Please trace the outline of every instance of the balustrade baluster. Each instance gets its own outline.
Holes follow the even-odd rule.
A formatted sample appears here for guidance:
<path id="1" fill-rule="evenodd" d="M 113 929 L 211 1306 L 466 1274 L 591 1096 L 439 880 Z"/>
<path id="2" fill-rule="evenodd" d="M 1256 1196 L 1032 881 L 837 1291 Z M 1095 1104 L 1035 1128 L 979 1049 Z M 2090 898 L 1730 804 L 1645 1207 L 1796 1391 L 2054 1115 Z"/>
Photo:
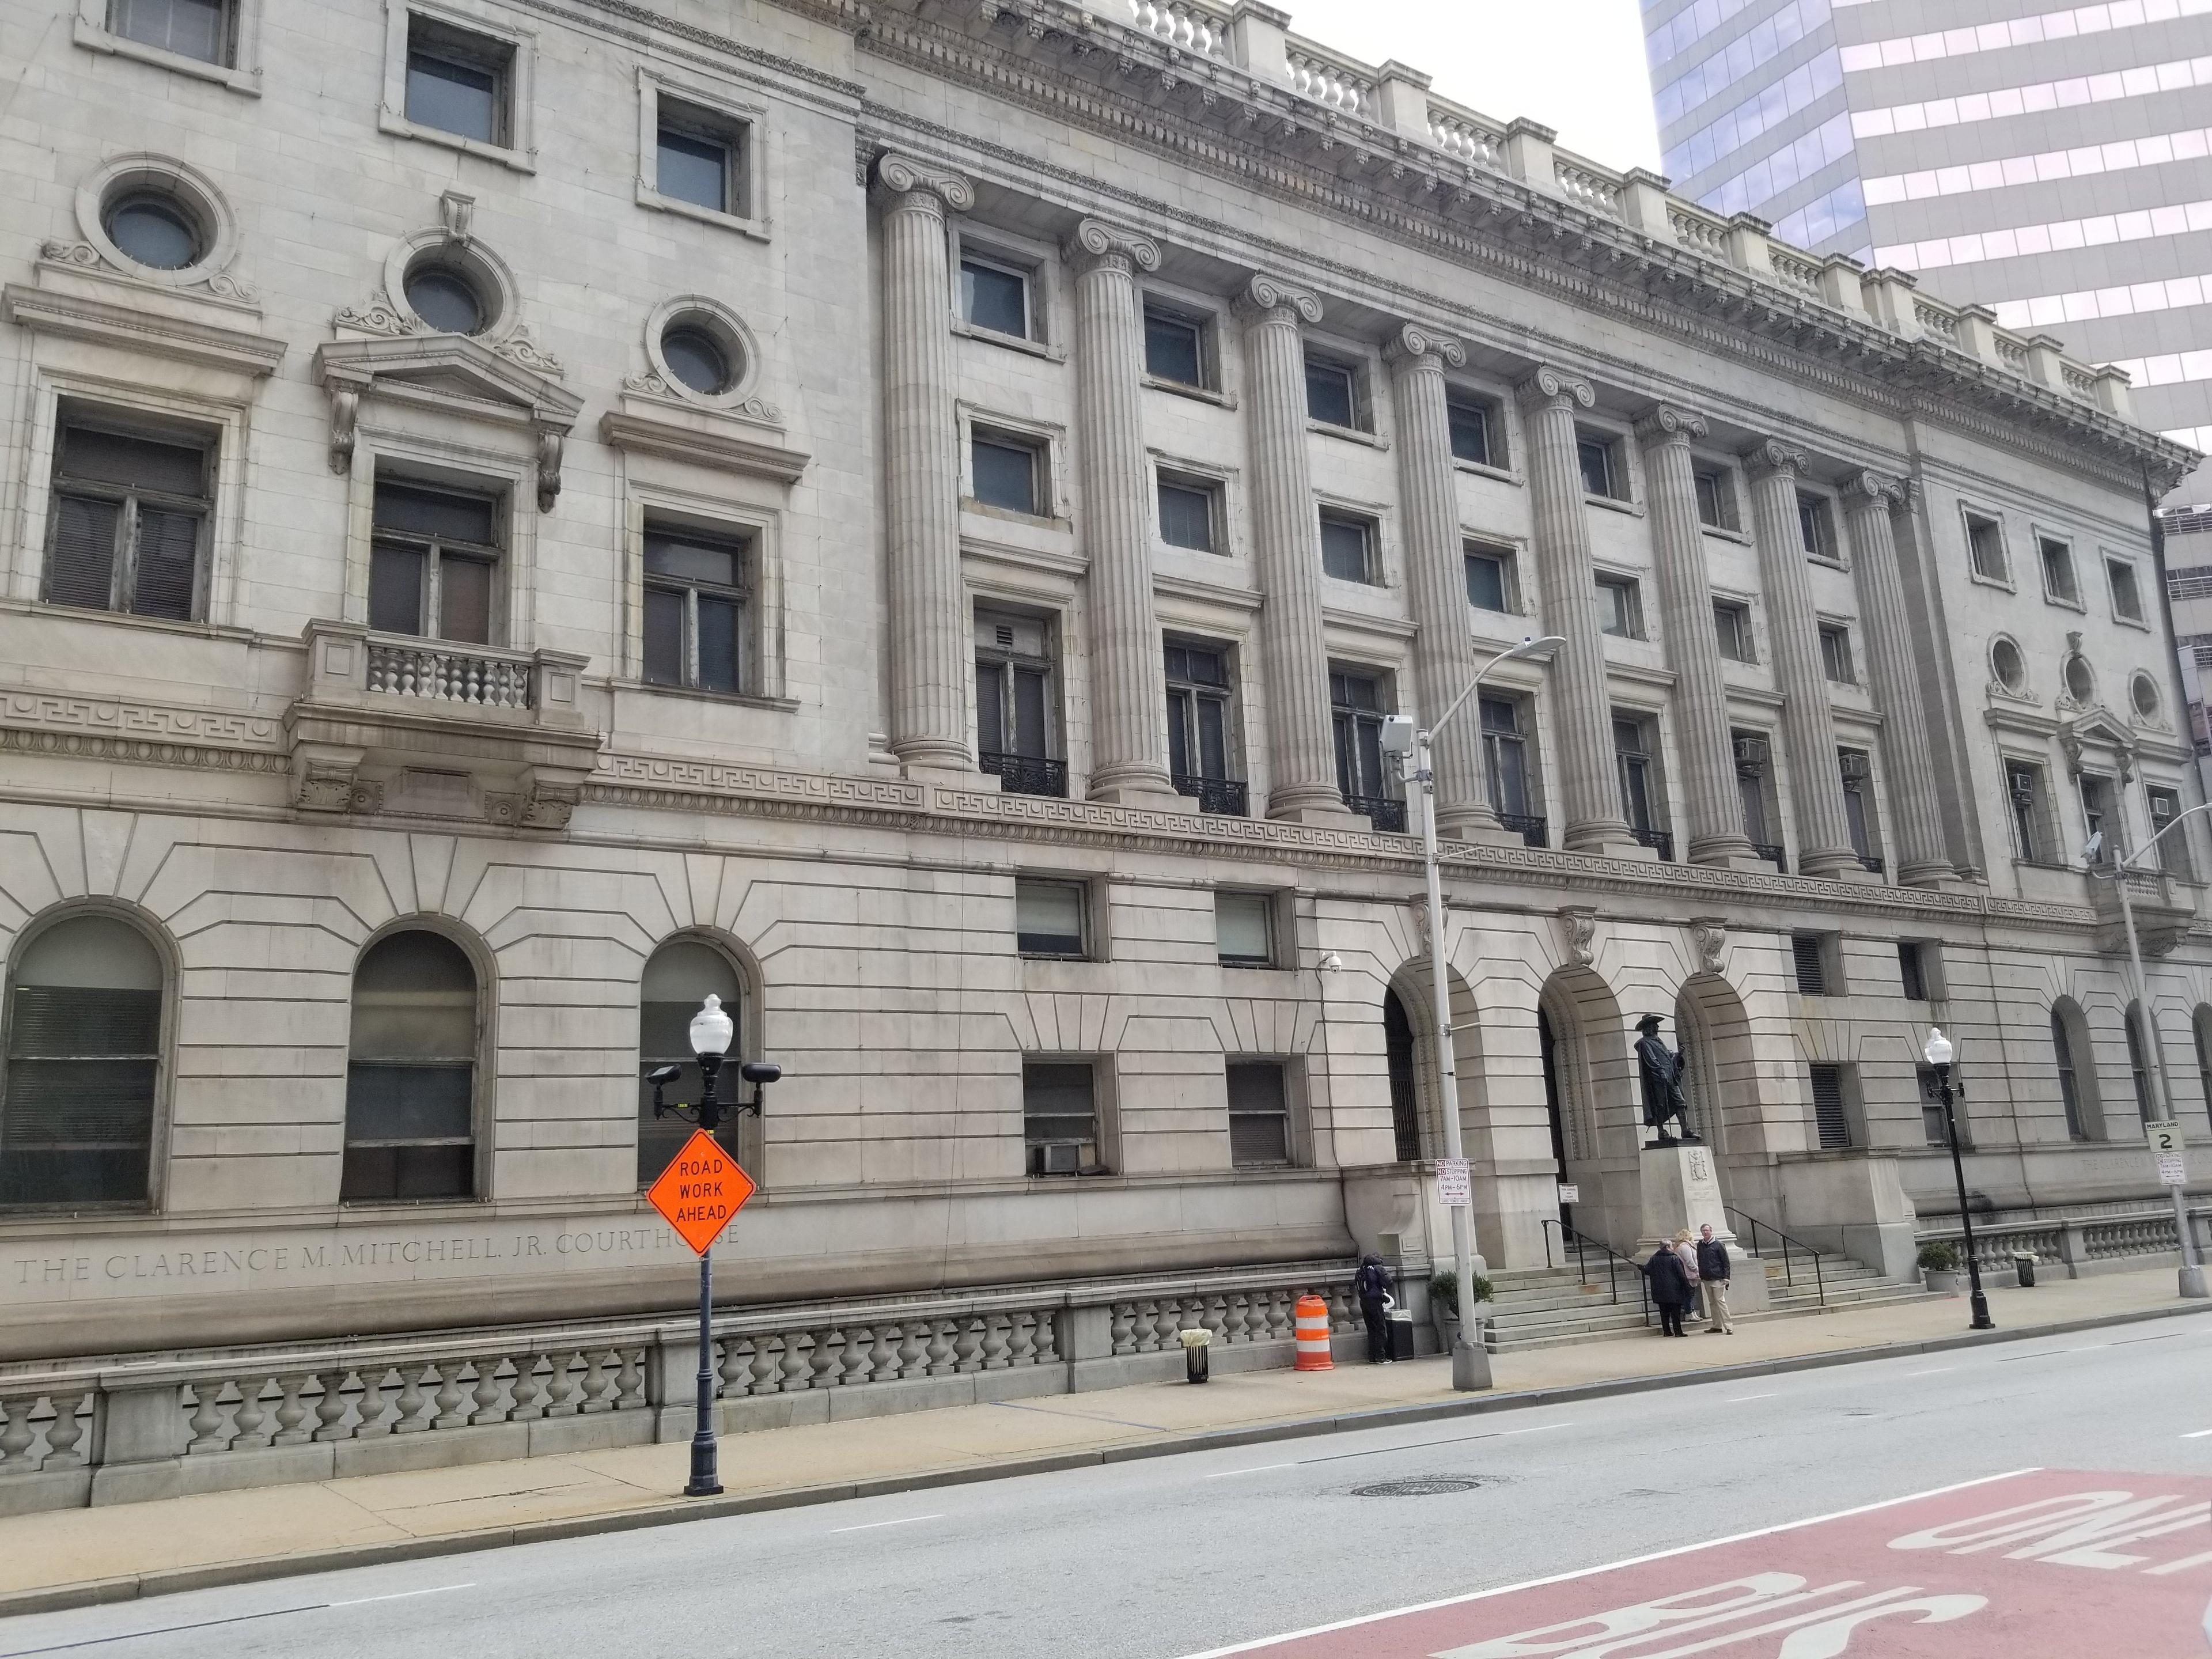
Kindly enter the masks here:
<path id="1" fill-rule="evenodd" d="M 812 1374 L 809 1359 L 813 1343 L 810 1334 L 804 1332 L 792 1332 L 784 1334 L 781 1364 L 782 1392 L 797 1392 L 809 1389 Z"/>
<path id="2" fill-rule="evenodd" d="M 1047 1309 L 1035 1315 L 1036 1334 L 1035 1364 L 1054 1364 L 1060 1358 L 1057 1339 L 1058 1328 L 1056 1316 L 1054 1310 Z"/>
<path id="3" fill-rule="evenodd" d="M 619 1352 L 619 1368 L 614 1379 L 609 1405 L 611 1409 L 621 1409 L 645 1405 L 643 1349 L 624 1346 Z"/>
<path id="4" fill-rule="evenodd" d="M 1249 1340 L 1250 1304 L 1247 1297 L 1240 1293 L 1229 1296 L 1224 1315 L 1222 1336 L 1224 1342 L 1231 1346 Z"/>
<path id="5" fill-rule="evenodd" d="M 781 1340 L 772 1335 L 760 1335 L 753 1339 L 753 1351 L 750 1361 L 750 1379 L 748 1392 L 756 1396 L 771 1395 L 780 1391 L 781 1381 Z"/>
<path id="6" fill-rule="evenodd" d="M 968 1374 L 981 1370 L 981 1354 L 983 1344 L 983 1322 L 978 1317 L 957 1322 L 957 1334 L 955 1341 L 956 1367 L 958 1373 Z"/>
<path id="7" fill-rule="evenodd" d="M 189 1385 L 193 1406 L 186 1424 L 191 1436 L 186 1449 L 187 1454 L 227 1449 L 227 1437 L 217 1434 L 225 1421 L 217 1404 L 222 1384 L 203 1380 Z M 4 1413 L 4 1406 L 0 1404 L 0 1413 Z"/>
<path id="8" fill-rule="evenodd" d="M 50 1396 L 55 1413 L 46 1432 L 48 1450 L 40 1468 L 46 1472 L 82 1466 L 87 1459 L 77 1449 L 85 1430 L 78 1414 L 80 1408 L 91 1409 L 96 1396 L 88 1391 Z"/>
<path id="9" fill-rule="evenodd" d="M 514 1359 L 514 1373 L 511 1387 L 512 1408 L 507 1415 L 507 1421 L 530 1421 L 546 1414 L 543 1401 L 546 1389 L 538 1376 L 540 1356 L 525 1352 Z"/>
<path id="10" fill-rule="evenodd" d="M 574 1416 L 577 1409 L 574 1401 L 575 1383 L 573 1372 L 581 1358 L 576 1350 L 562 1350 L 551 1357 L 551 1367 L 547 1382 L 548 1397 L 545 1413 L 549 1418 Z"/>
<path id="11" fill-rule="evenodd" d="M 359 1373 L 363 1389 L 357 1402 L 358 1425 L 354 1433 L 355 1438 L 374 1437 L 392 1432 L 392 1425 L 385 1420 L 387 1406 L 385 1385 L 392 1368 L 381 1364 L 374 1364 Z"/>
<path id="12" fill-rule="evenodd" d="M 288 1445 L 305 1443 L 310 1432 L 304 1425 L 309 1410 L 301 1397 L 312 1376 L 307 1373 L 291 1373 L 280 1376 L 276 1380 L 283 1395 L 276 1412 L 276 1431 L 270 1443 L 274 1445 Z"/>
<path id="13" fill-rule="evenodd" d="M 580 1385 L 578 1408 L 579 1413 L 592 1413 L 608 1409 L 602 1395 L 605 1390 L 605 1368 L 609 1351 L 595 1348 L 585 1352 L 586 1370 Z"/>
<path id="14" fill-rule="evenodd" d="M 1151 1352 L 1169 1352 L 1179 1347 L 1178 1332 L 1184 1323 L 1184 1307 L 1181 1299 L 1164 1298 L 1158 1304 L 1154 1320 L 1154 1337 Z"/>
<path id="15" fill-rule="evenodd" d="M 1137 1352 L 1135 1334 L 1137 1310 L 1134 1304 L 1116 1301 L 1111 1305 L 1110 1325 L 1110 1350 L 1115 1356 L 1125 1356 Z"/>
<path id="16" fill-rule="evenodd" d="M 909 1322 L 901 1328 L 898 1345 L 899 1376 L 902 1380 L 917 1380 L 927 1375 L 929 1326 L 925 1322 Z"/>
<path id="17" fill-rule="evenodd" d="M 428 1425 L 425 1420 L 430 1404 L 423 1391 L 423 1382 L 436 1371 L 434 1366 L 422 1363 L 399 1367 L 402 1387 L 394 1411 L 393 1433 L 402 1435 L 422 1431 Z"/>
<path id="18" fill-rule="evenodd" d="M 235 1419 L 238 1432 L 232 1443 L 233 1449 L 261 1448 L 270 1445 L 273 1427 L 262 1403 L 268 1387 L 268 1379 L 258 1375 L 241 1379 L 237 1385 L 240 1396 Z"/>
<path id="19" fill-rule="evenodd" d="M 495 1355 L 471 1360 L 476 1384 L 470 1394 L 475 1408 L 466 1419 L 472 1425 L 504 1422 L 507 1414 L 501 1402 L 502 1391 L 498 1375 L 502 1364 L 501 1356 Z"/>
<path id="20" fill-rule="evenodd" d="M 836 1388 L 842 1366 L 842 1352 L 844 1344 L 844 1334 L 833 1328 L 813 1334 L 812 1350 L 810 1356 L 811 1387 L 817 1389 Z"/>
<path id="21" fill-rule="evenodd" d="M 892 1382 L 903 1379 L 903 1369 L 900 1344 L 902 1330 L 898 1325 L 879 1325 L 875 1328 L 873 1348 L 871 1357 L 872 1379 L 880 1382 Z"/>
<path id="22" fill-rule="evenodd" d="M 927 1346 L 927 1376 L 938 1377 L 953 1374 L 955 1364 L 953 1336 L 957 1328 L 952 1322 L 941 1320 L 933 1322 Z"/>
<path id="23" fill-rule="evenodd" d="M 847 1334 L 844 1340 L 842 1373 L 836 1380 L 838 1386 L 854 1386 L 869 1381 L 874 1370 L 875 1334 L 871 1327 L 859 1327 Z"/>
<path id="24" fill-rule="evenodd" d="M 1010 1351 L 1008 1322 L 1004 1315 L 990 1315 L 983 1322 L 983 1369 L 988 1370 L 1005 1369 L 1008 1366 Z"/>
<path id="25" fill-rule="evenodd" d="M 749 1391 L 753 1344 L 750 1339 L 732 1334 L 718 1340 L 715 1346 L 715 1372 L 721 1397 L 741 1397 Z"/>
<path id="26" fill-rule="evenodd" d="M 0 1473 L 11 1474 L 26 1471 L 27 1451 L 35 1438 L 29 1421 L 36 1403 L 35 1398 L 17 1398 L 0 1400 Z"/>
<path id="27" fill-rule="evenodd" d="M 319 1443 L 352 1438 L 351 1431 L 343 1425 L 349 1410 L 343 1391 L 349 1371 L 343 1368 L 318 1373 L 316 1378 L 320 1392 L 314 1408 L 316 1425 L 311 1437 Z"/>
<path id="28" fill-rule="evenodd" d="M 1033 1313 L 1023 1312 L 1010 1316 L 1007 1335 L 1007 1363 L 1011 1368 L 1024 1368 L 1035 1364 L 1037 1343 L 1037 1317 Z"/>
<path id="29" fill-rule="evenodd" d="M 437 1367 L 439 1384 L 434 1401 L 435 1413 L 432 1424 L 433 1428 L 441 1430 L 459 1427 L 467 1424 L 467 1413 L 462 1410 L 464 1394 L 459 1385 L 460 1374 L 468 1364 L 465 1359 L 441 1361 Z"/>

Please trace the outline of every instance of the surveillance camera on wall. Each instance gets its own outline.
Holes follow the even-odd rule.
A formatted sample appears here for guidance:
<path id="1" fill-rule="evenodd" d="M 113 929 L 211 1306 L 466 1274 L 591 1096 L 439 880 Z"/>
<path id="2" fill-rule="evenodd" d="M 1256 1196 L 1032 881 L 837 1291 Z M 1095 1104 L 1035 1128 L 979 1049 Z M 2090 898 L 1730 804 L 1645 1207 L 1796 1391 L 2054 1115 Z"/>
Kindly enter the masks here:
<path id="1" fill-rule="evenodd" d="M 1383 718 L 1379 743 L 1383 752 L 1395 756 L 1410 755 L 1414 749 L 1415 732 L 1414 723 L 1411 718 L 1401 714 L 1389 714 Z"/>

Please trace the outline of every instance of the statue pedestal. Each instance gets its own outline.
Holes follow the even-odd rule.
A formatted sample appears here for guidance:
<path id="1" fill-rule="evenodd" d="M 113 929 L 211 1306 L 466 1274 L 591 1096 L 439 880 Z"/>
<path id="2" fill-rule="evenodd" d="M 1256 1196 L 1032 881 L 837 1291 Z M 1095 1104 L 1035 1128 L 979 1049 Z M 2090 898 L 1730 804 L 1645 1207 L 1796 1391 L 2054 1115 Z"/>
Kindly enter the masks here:
<path id="1" fill-rule="evenodd" d="M 1718 1240 L 1733 1243 L 1711 1149 L 1701 1144 L 1644 1147 L 1640 1155 L 1641 1220 L 1638 1250 L 1645 1255 L 1660 1242 L 1672 1243 L 1677 1232 L 1686 1228 L 1695 1240 L 1702 1225 L 1711 1224 Z"/>

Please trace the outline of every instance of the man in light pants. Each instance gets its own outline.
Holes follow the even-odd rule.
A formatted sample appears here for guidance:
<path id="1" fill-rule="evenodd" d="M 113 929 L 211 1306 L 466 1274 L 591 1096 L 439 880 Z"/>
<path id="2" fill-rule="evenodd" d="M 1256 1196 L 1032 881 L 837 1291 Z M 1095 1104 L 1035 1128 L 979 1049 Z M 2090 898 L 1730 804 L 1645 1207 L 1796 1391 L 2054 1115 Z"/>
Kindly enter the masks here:
<path id="1" fill-rule="evenodd" d="M 1726 1297 L 1731 1271 L 1730 1258 L 1724 1244 L 1714 1237 L 1711 1224 L 1702 1225 L 1697 1251 L 1699 1289 L 1708 1322 L 1707 1334 L 1734 1334 Z"/>

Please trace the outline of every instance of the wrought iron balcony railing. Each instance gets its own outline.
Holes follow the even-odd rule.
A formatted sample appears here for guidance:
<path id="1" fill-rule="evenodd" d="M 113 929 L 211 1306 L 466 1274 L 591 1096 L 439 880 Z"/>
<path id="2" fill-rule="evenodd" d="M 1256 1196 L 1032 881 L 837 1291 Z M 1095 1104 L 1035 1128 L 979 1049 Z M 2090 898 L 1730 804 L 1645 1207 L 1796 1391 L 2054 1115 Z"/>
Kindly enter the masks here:
<path id="1" fill-rule="evenodd" d="M 1201 813 L 1243 817 L 1249 815 L 1249 792 L 1246 781 L 1190 775 L 1176 775 L 1171 781 L 1177 793 L 1197 799 Z"/>
<path id="2" fill-rule="evenodd" d="M 1674 861 L 1674 842 L 1671 834 L 1665 830 L 1656 829 L 1632 829 L 1631 833 L 1635 841 L 1641 845 L 1655 848 L 1662 861 Z"/>
<path id="3" fill-rule="evenodd" d="M 1369 817 L 1374 830 L 1382 832 L 1403 834 L 1407 832 L 1406 804 L 1403 800 L 1388 797 L 1347 795 L 1344 797 L 1346 806 L 1354 813 Z"/>
<path id="4" fill-rule="evenodd" d="M 1863 868 L 1869 872 L 1879 875 L 1886 872 L 1886 862 L 1881 856 L 1871 854 L 1862 854 L 1859 859 Z"/>
<path id="5" fill-rule="evenodd" d="M 1066 763 L 1060 760 L 983 750 L 978 757 L 981 771 L 1000 777 L 1003 793 L 1061 799 L 1066 798 L 1068 780 Z"/>
<path id="6" fill-rule="evenodd" d="M 1779 872 L 1787 874 L 1788 869 L 1785 847 L 1780 844 L 1753 843 L 1753 850 L 1756 855 L 1774 866 Z"/>
<path id="7" fill-rule="evenodd" d="M 1498 815 L 1501 826 L 1508 830 L 1520 833 L 1527 845 L 1534 848 L 1548 848 L 1547 818 L 1542 815 L 1509 813 L 1502 812 Z"/>

